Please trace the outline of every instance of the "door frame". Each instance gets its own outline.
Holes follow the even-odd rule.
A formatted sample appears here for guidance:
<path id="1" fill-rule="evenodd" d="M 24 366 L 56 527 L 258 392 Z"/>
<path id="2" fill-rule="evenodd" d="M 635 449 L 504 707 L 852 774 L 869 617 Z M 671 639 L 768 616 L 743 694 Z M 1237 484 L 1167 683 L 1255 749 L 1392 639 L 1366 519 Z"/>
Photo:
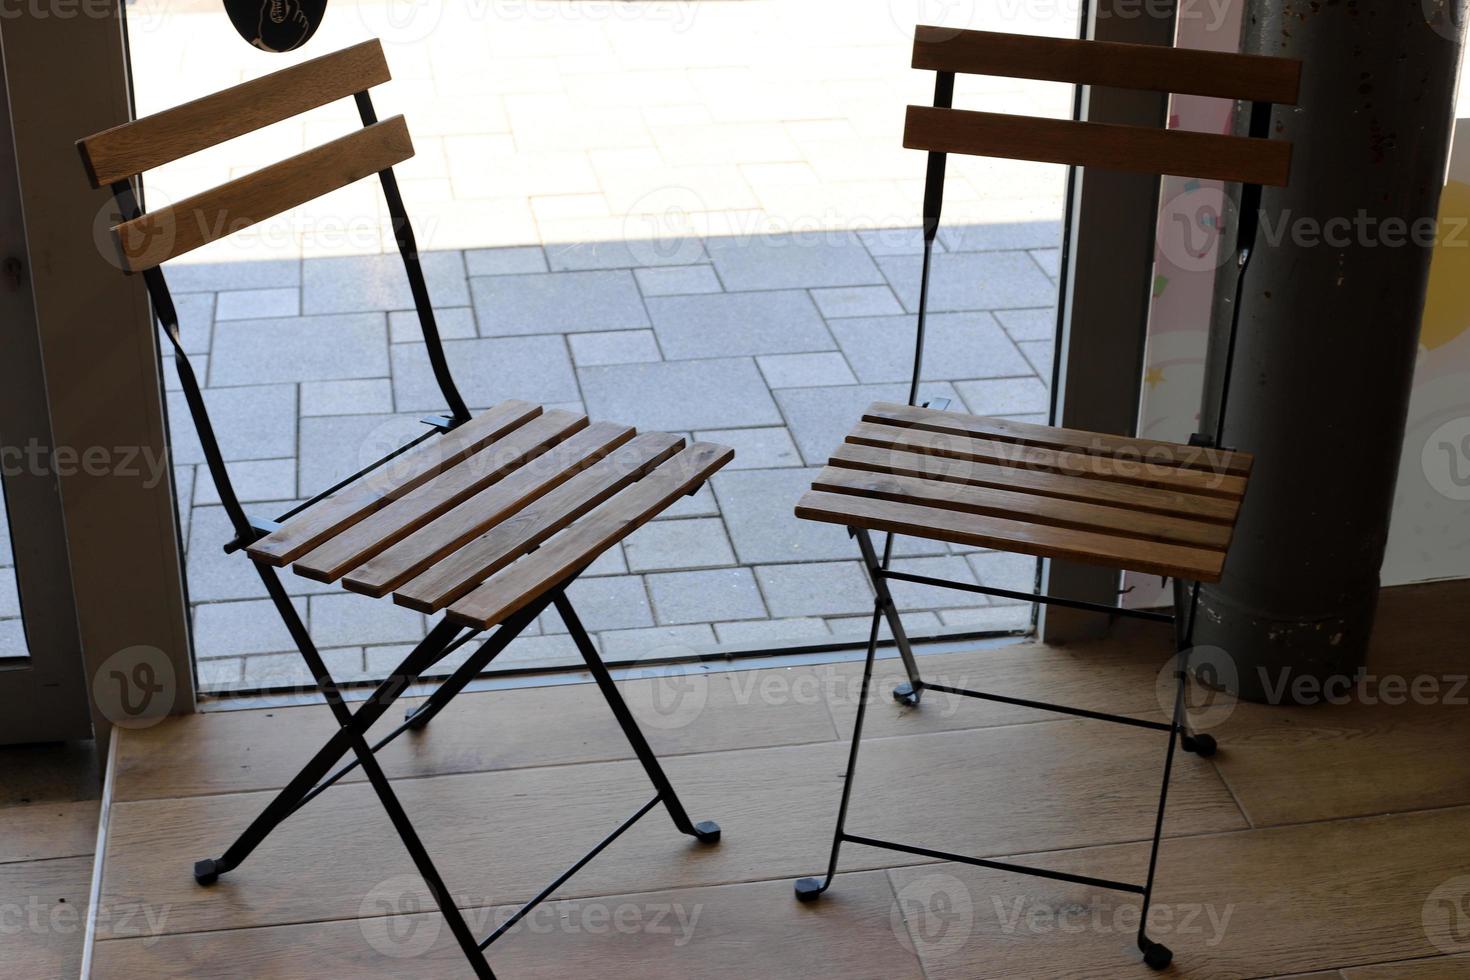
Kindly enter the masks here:
<path id="1" fill-rule="evenodd" d="M 21 260 L 19 284 L 2 300 L 31 355 L 15 360 L 27 404 L 26 425 L 54 449 L 46 479 L 18 482 L 12 518 L 40 547 L 26 546 L 23 595 L 32 667 L 0 682 L 0 743 L 37 741 L 58 735 L 25 696 L 53 670 L 63 683 L 54 690 L 70 723 L 85 710 L 91 733 L 104 747 L 114 724 L 136 727 L 194 709 L 195 691 L 157 338 L 142 281 L 120 272 L 106 232 L 114 207 L 107 191 L 90 189 L 74 140 L 131 118 L 125 35 L 119 0 L 92 0 L 63 17 L 54 9 L 25 4 L 0 22 L 0 36 L 13 157 L 11 206 L 18 200 L 20 221 L 7 221 L 6 255 Z M 59 728 L 70 735 L 81 726 L 69 723 Z"/>

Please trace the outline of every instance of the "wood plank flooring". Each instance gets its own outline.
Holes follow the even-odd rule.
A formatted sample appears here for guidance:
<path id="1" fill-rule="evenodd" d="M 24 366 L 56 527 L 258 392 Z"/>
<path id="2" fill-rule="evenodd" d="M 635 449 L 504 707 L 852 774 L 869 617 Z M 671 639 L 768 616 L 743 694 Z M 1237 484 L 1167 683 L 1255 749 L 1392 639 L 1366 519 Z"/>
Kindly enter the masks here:
<path id="1" fill-rule="evenodd" d="M 695 820 L 718 819 L 725 840 L 709 849 L 680 836 L 658 809 L 574 878 L 556 900 L 493 946 L 492 964 L 502 977 L 839 977 L 863 980 L 1150 976 L 1131 946 L 1138 908 L 1133 896 L 849 845 L 836 886 L 815 906 L 797 905 L 789 883 L 825 865 L 857 692 L 858 665 L 847 663 L 626 681 L 623 687 Z M 1470 738 L 1456 705 L 1358 704 L 1284 709 L 1237 704 L 1215 731 L 1223 747 L 1215 759 L 1177 758 L 1152 923 L 1176 954 L 1176 976 L 1387 980 L 1470 976 L 1470 925 L 1446 917 L 1470 901 Z M 145 937 L 99 919 L 94 976 L 460 977 L 467 971 L 368 786 L 349 778 L 294 816 L 243 865 L 208 890 L 193 884 L 191 861 L 220 852 L 333 727 L 323 706 L 201 714 L 122 734 L 101 893 L 103 908 L 145 898 L 168 915 Z M 1159 734 L 933 694 L 915 711 L 887 698 L 899 665 L 881 660 L 849 820 L 851 832 L 1086 874 L 1141 879 L 1164 742 Z M 487 930 L 653 794 L 593 686 L 576 685 L 465 695 L 428 728 L 383 754 L 394 784 L 474 927 Z M 1143 717 L 1161 717 L 1155 683 L 1169 651 L 1164 629 L 1139 626 L 1108 642 L 1059 649 L 1025 645 L 920 660 L 931 679 L 1023 697 L 1041 697 Z M 1435 616 L 1386 592 L 1371 669 L 1380 676 L 1416 670 L 1445 679 L 1468 670 L 1463 641 L 1470 615 L 1464 589 L 1439 591 Z"/>

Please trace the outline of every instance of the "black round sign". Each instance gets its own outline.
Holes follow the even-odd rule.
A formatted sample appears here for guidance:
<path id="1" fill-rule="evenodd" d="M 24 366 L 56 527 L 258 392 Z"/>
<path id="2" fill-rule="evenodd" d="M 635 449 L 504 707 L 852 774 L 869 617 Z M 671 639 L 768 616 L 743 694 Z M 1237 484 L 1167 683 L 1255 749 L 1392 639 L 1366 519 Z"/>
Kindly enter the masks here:
<path id="1" fill-rule="evenodd" d="M 286 52 L 298 47 L 311 37 L 322 20 L 327 0 L 225 0 L 225 8 L 234 26 L 241 36 L 257 48 L 272 52 Z"/>

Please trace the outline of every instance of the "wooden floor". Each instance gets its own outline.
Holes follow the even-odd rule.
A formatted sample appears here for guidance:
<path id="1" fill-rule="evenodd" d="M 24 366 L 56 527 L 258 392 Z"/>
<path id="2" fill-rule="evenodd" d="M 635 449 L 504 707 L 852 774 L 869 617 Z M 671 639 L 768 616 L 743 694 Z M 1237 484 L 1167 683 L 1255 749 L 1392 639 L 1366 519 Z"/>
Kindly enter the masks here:
<path id="1" fill-rule="evenodd" d="M 574 878 L 561 897 L 495 944 L 490 961 L 501 978 L 844 978 L 850 980 L 1151 976 L 1131 946 L 1137 910 L 1133 896 L 852 846 L 843 853 L 843 877 L 819 904 L 797 905 L 790 882 L 825 865 L 860 672 L 858 664 L 704 674 L 677 685 L 641 679 L 623 686 L 695 819 L 719 820 L 725 840 L 709 849 L 680 836 L 657 809 Z M 1212 761 L 1184 755 L 1176 765 L 1158 881 L 1155 936 L 1175 949 L 1173 974 L 1197 977 L 1322 976 L 1350 980 L 1470 977 L 1470 922 L 1470 802 L 1470 731 L 1460 704 L 1362 704 L 1309 708 L 1236 707 L 1216 731 L 1223 749 Z M 334 788 L 285 823 L 249 861 L 207 890 L 190 878 L 193 860 L 218 854 L 333 728 L 323 706 L 202 714 L 119 735 L 93 954 L 94 977 L 462 977 L 468 972 L 369 788 L 355 777 Z M 1098 876 L 1142 880 L 1165 739 L 1159 733 L 932 695 L 915 711 L 881 698 L 872 705 L 849 823 L 851 832 Z M 474 928 L 483 933 L 652 795 L 592 684 L 464 695 L 428 728 L 383 752 L 386 767 Z M 1157 678 L 1168 654 L 1164 631 L 1146 628 L 1114 641 L 1065 649 L 1021 645 L 922 659 L 929 680 L 1160 718 Z M 1470 608 L 1463 585 L 1385 593 L 1371 670 L 1381 674 L 1464 675 Z M 897 677 L 895 662 L 882 662 L 883 692 Z"/>

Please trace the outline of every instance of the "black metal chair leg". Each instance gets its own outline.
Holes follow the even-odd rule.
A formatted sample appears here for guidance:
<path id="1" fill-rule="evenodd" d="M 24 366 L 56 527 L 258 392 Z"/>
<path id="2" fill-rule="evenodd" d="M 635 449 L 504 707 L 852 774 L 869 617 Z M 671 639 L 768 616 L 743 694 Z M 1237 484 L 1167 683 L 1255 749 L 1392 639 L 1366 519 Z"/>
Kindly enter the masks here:
<path id="1" fill-rule="evenodd" d="M 721 837 L 721 828 L 714 821 L 692 822 L 657 758 L 653 752 L 565 593 L 559 588 L 555 593 L 553 601 L 589 670 L 679 831 L 704 843 L 717 843 Z"/>
<path id="2" fill-rule="evenodd" d="M 304 643 L 313 656 L 306 656 L 309 665 L 314 658 L 321 671 L 323 693 L 331 689 L 346 716 L 346 721 L 286 786 L 281 790 L 220 858 L 195 862 L 195 878 L 201 884 L 212 884 L 219 876 L 238 867 L 277 826 L 294 812 L 340 759 L 353 749 L 354 737 L 360 739 L 382 715 L 417 673 L 433 662 L 463 628 L 442 621 L 414 649 L 391 676 L 383 681 L 354 714 L 345 706 L 308 637 Z M 289 615 L 283 611 L 289 630 L 294 624 L 304 629 L 288 600 Z"/>
<path id="3" fill-rule="evenodd" d="M 887 620 L 910 681 L 898 685 L 893 692 L 894 700 L 909 706 L 917 706 L 922 698 L 923 683 L 910 643 L 885 578 L 880 574 L 882 568 L 868 531 L 864 529 L 851 529 L 858 542 L 866 569 L 878 600 L 874 612 L 874 631 L 876 635 L 876 621 L 881 616 Z"/>
<path id="4" fill-rule="evenodd" d="M 876 610 L 872 620 L 853 734 L 826 876 L 822 880 L 812 877 L 798 879 L 793 887 L 798 901 L 809 902 L 817 900 L 833 883 L 837 870 L 841 847 L 845 839 L 845 823 L 851 795 L 870 690 L 877 645 L 880 619 Z"/>
<path id="5" fill-rule="evenodd" d="M 494 980 L 494 975 L 459 909 L 371 750 L 361 734 L 355 734 L 352 747 L 360 759 L 363 769 L 437 905 L 466 956 L 476 976 L 485 980 Z"/>

